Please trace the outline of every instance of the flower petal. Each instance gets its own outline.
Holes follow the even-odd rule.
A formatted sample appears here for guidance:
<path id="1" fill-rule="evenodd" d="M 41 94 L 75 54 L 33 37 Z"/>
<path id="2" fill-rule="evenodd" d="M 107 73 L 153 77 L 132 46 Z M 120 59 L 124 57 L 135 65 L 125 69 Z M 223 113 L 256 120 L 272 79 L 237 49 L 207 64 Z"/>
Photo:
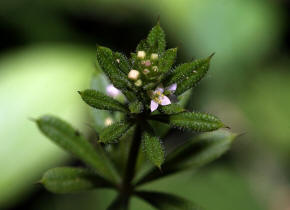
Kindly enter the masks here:
<path id="1" fill-rule="evenodd" d="M 167 105 L 171 104 L 171 103 L 170 99 L 166 96 L 160 96 L 159 98 L 161 102 L 160 104 L 164 106 Z"/>
<path id="2" fill-rule="evenodd" d="M 159 85 L 155 90 L 154 92 L 155 94 L 159 92 L 159 93 L 163 93 L 164 91 L 164 89 L 162 85 Z"/>
<path id="3" fill-rule="evenodd" d="M 119 95 L 121 93 L 119 89 L 116 88 L 111 84 L 107 86 L 106 89 L 107 95 L 112 96 L 110 97 L 115 97 Z"/>
<path id="4" fill-rule="evenodd" d="M 157 103 L 153 100 L 151 100 L 151 102 L 150 106 L 151 112 L 155 111 L 158 107 L 158 103 Z"/>
<path id="5" fill-rule="evenodd" d="M 177 83 L 174 83 L 172 84 L 165 89 L 168 90 L 172 93 L 174 93 L 176 91 L 177 87 Z"/>

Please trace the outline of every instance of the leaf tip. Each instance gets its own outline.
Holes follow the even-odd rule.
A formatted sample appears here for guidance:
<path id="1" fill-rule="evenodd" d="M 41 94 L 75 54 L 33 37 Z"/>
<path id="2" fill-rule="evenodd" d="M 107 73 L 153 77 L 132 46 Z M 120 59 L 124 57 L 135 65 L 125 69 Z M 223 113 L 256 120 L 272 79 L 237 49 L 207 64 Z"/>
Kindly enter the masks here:
<path id="1" fill-rule="evenodd" d="M 158 15 L 157 18 L 157 25 L 160 25 L 160 15 Z"/>
<path id="2" fill-rule="evenodd" d="M 213 52 L 208 58 L 209 62 L 212 58 L 212 57 L 217 53 Z"/>
<path id="3" fill-rule="evenodd" d="M 223 123 L 223 128 L 230 129 L 231 129 L 231 127 L 227 125 L 224 125 Z"/>
<path id="4" fill-rule="evenodd" d="M 33 122 L 37 122 L 37 119 L 36 118 L 28 117 L 28 121 L 29 120 Z"/>
<path id="5" fill-rule="evenodd" d="M 43 186 L 44 182 L 44 179 L 43 178 L 39 180 L 34 183 L 35 184 L 42 184 Z"/>

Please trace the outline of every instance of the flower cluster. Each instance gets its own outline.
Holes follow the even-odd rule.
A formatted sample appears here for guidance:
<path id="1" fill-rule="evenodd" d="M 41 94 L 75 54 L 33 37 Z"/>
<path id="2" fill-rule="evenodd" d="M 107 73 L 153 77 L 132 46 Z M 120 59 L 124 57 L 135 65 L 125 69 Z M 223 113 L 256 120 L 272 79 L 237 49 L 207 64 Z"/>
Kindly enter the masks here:
<path id="1" fill-rule="evenodd" d="M 134 62 L 138 69 L 131 69 L 128 74 L 128 78 L 133 81 L 135 86 L 140 87 L 144 84 L 151 82 L 155 80 L 158 82 L 159 75 L 158 68 L 158 59 L 159 55 L 156 53 L 152 53 L 148 55 L 145 51 L 137 51 L 137 58 Z M 171 101 L 168 95 L 172 95 L 175 91 L 177 87 L 177 83 L 175 83 L 164 89 L 162 84 L 159 84 L 155 90 L 146 92 L 151 99 L 150 108 L 151 112 L 155 111 L 159 105 L 165 106 L 171 104 Z M 115 97 L 120 94 L 120 91 L 111 84 L 107 86 L 107 94 L 112 97 Z M 120 63 L 120 59 L 116 59 L 117 62 Z"/>
<path id="2" fill-rule="evenodd" d="M 235 135 L 225 132 L 214 132 L 205 134 L 190 140 L 172 153 L 169 153 L 165 161 L 165 148 L 160 138 L 171 128 L 187 129 L 196 132 L 205 132 L 214 131 L 225 126 L 217 117 L 204 113 L 194 112 L 184 109 L 185 97 L 180 97 L 194 87 L 204 77 L 208 70 L 211 57 L 205 58 L 174 66 L 177 50 L 176 48 L 166 49 L 165 35 L 159 23 L 150 32 L 147 37 L 138 44 L 136 51 L 128 58 L 123 54 L 101 46 L 97 47 L 97 62 L 111 84 L 106 87 L 106 93 L 103 93 L 103 76 L 99 74 L 98 87 L 78 92 L 86 104 L 97 110 L 97 116 L 94 115 L 95 121 L 101 122 L 96 129 L 97 135 L 97 141 L 101 143 L 92 145 L 90 140 L 64 121 L 56 117 L 47 115 L 36 120 L 38 127 L 44 134 L 61 147 L 69 151 L 84 162 L 89 168 L 60 167 L 49 170 L 44 175 L 41 181 L 49 191 L 57 193 L 70 193 L 102 187 L 113 188 L 118 191 L 118 196 L 108 209 L 128 209 L 129 198 L 134 195 L 146 200 L 158 209 L 199 209 L 196 205 L 175 196 L 158 192 L 140 191 L 139 186 L 149 182 L 186 169 L 199 167 L 218 157 L 228 150 Z M 141 151 L 152 164 L 151 170 L 142 170 L 144 158 L 138 158 Z M 142 169 L 141 176 L 134 175 L 137 171 Z M 121 141 L 122 144 L 109 145 Z M 159 172 L 162 166 L 162 173 Z"/>

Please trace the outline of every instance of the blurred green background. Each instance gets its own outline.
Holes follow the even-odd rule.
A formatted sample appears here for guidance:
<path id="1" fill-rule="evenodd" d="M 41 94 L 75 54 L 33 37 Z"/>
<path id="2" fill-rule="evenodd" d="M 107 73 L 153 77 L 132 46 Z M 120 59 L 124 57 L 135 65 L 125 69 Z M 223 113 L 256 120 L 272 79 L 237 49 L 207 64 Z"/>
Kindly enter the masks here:
<path id="1" fill-rule="evenodd" d="M 290 64 L 290 6 L 287 0 L 274 1 L 268 0 L 137 0 L 52 0 L 48 1 L 20 0 L 11 1 L 0 0 L 0 144 L 0 209 L 56 210 L 105 209 L 115 192 L 107 190 L 97 190 L 87 193 L 68 195 L 54 195 L 45 191 L 37 182 L 46 169 L 61 165 L 79 165 L 79 163 L 40 134 L 35 125 L 29 119 L 48 113 L 57 115 L 69 121 L 75 126 L 88 135 L 92 132 L 90 110 L 80 99 L 76 91 L 88 87 L 95 68 L 95 47 L 97 43 L 128 54 L 147 33 L 160 15 L 161 23 L 167 34 L 168 47 L 179 47 L 178 63 L 194 58 L 205 57 L 216 52 L 208 75 L 194 91 L 188 107 L 217 115 L 235 132 L 243 134 L 236 142 L 229 153 L 217 161 L 197 172 L 188 172 L 149 184 L 145 188 L 172 192 L 183 196 L 210 210 L 290 210 L 290 204 Z M 153 208 L 135 198 L 132 203 L 132 209 L 149 210 Z M 103 123 L 103 117 L 98 123 Z"/>

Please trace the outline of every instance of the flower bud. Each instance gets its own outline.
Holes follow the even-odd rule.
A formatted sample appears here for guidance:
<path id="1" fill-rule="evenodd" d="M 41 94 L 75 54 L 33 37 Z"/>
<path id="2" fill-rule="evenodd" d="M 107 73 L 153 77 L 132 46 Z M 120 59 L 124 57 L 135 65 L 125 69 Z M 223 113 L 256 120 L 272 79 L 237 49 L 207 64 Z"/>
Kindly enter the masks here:
<path id="1" fill-rule="evenodd" d="M 149 70 L 145 68 L 143 71 L 143 74 L 147 75 L 147 74 L 151 72 Z"/>
<path id="2" fill-rule="evenodd" d="M 152 53 L 151 56 L 151 60 L 157 60 L 158 58 L 158 54 L 156 53 Z"/>
<path id="3" fill-rule="evenodd" d="M 150 60 L 146 60 L 144 65 L 147 67 L 149 67 L 151 65 L 151 61 Z"/>
<path id="4" fill-rule="evenodd" d="M 135 86 L 140 87 L 142 84 L 142 80 L 138 79 L 140 80 L 138 80 L 135 82 Z"/>
<path id="5" fill-rule="evenodd" d="M 104 126 L 111 126 L 109 125 L 113 124 L 113 119 L 111 117 L 107 117 L 105 120 L 104 124 L 106 125 Z"/>
<path id="6" fill-rule="evenodd" d="M 158 71 L 158 67 L 157 66 L 153 66 L 152 68 L 154 72 L 157 72 Z"/>
<path id="7" fill-rule="evenodd" d="M 137 53 L 137 57 L 140 59 L 144 59 L 146 55 L 145 51 L 138 51 Z"/>
<path id="8" fill-rule="evenodd" d="M 140 72 L 139 74 L 139 71 L 133 69 L 129 71 L 131 72 L 128 73 L 128 78 L 133 80 L 137 80 L 139 76 Z"/>

